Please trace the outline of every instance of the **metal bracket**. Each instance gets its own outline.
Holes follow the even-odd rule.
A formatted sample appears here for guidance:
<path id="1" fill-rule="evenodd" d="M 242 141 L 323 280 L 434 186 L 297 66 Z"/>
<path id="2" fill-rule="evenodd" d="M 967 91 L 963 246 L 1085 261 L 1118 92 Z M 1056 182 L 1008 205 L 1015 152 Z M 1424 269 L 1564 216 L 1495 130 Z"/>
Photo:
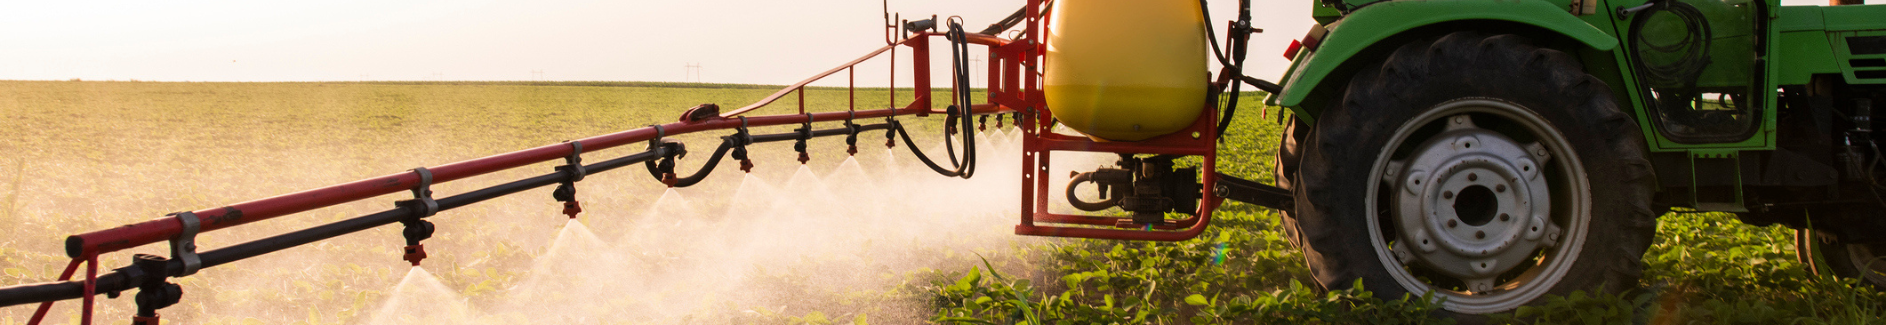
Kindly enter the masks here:
<path id="1" fill-rule="evenodd" d="M 425 218 L 436 214 L 439 210 L 439 205 L 432 197 L 432 192 L 429 188 L 433 181 L 433 174 L 427 169 L 423 167 L 419 167 L 411 170 L 420 176 L 420 182 L 411 189 L 414 199 L 410 200 L 397 201 L 395 204 L 406 207 L 414 213 L 413 219 Z"/>
<path id="2" fill-rule="evenodd" d="M 665 131 L 661 125 L 650 125 L 655 131 L 657 135 L 649 140 L 649 144 L 648 146 L 649 150 L 660 150 L 663 148 L 662 141 L 665 137 Z M 657 156 L 667 156 L 666 152 L 662 152 Z"/>
<path id="3" fill-rule="evenodd" d="M 572 153 L 565 157 L 566 165 L 555 167 L 556 170 L 565 172 L 570 174 L 571 176 L 567 182 L 577 182 L 583 180 L 586 176 L 586 170 L 582 164 L 580 155 L 584 152 L 580 141 L 568 141 L 572 149 Z"/>
<path id="4" fill-rule="evenodd" d="M 192 212 L 185 211 L 170 214 L 182 223 L 182 229 L 178 235 L 169 240 L 171 248 L 171 259 L 183 262 L 183 268 L 178 277 L 192 275 L 201 269 L 202 262 L 200 257 L 196 252 L 196 246 L 194 238 L 200 230 L 200 218 Z"/>

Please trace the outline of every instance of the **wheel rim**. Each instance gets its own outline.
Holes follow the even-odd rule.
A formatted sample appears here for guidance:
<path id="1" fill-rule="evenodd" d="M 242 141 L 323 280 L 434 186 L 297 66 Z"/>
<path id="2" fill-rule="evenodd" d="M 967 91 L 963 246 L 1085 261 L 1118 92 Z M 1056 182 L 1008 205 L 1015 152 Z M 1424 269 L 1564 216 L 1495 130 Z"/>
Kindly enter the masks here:
<path id="1" fill-rule="evenodd" d="M 1874 248 L 1886 245 L 1876 244 L 1849 244 L 1846 248 L 1849 259 L 1860 272 L 1863 282 L 1886 289 L 1886 260 L 1875 254 Z"/>
<path id="2" fill-rule="evenodd" d="M 1443 308 L 1455 312 L 1479 314 L 1511 310 L 1546 293 L 1571 270 L 1584 240 L 1589 219 L 1590 192 L 1580 161 L 1563 136 L 1538 114 L 1512 103 L 1486 99 L 1464 99 L 1443 103 L 1400 125 L 1372 166 L 1368 191 L 1369 232 L 1377 257 L 1401 286 L 1416 294 L 1433 290 L 1438 298 L 1446 298 Z"/>

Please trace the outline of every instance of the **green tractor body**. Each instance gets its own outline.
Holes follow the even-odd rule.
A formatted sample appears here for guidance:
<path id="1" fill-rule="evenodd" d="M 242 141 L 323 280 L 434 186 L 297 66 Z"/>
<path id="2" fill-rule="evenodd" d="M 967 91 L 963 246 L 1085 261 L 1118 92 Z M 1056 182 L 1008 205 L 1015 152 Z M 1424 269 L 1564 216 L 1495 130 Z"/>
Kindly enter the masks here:
<path id="1" fill-rule="evenodd" d="M 1322 284 L 1336 288 L 1360 278 L 1370 287 L 1447 293 L 1450 312 L 1469 315 L 1508 310 L 1550 293 L 1635 281 L 1639 258 L 1654 230 L 1654 218 L 1675 209 L 1735 213 L 1748 224 L 1782 224 L 1797 229 L 1803 258 L 1816 272 L 1863 278 L 1865 283 L 1886 287 L 1886 263 L 1871 252 L 1886 242 L 1886 168 L 1871 121 L 1886 97 L 1886 5 L 1782 6 L 1778 0 L 1323 0 L 1311 12 L 1317 22 L 1268 104 L 1292 110 L 1294 121 L 1279 155 L 1278 184 L 1295 192 L 1299 206 L 1286 217 Z M 1537 250 L 1531 255 L 1502 253 L 1510 249 Z M 1511 188 L 1544 196 L 1507 195 Z M 1534 239 L 1540 225 L 1555 231 Z"/>

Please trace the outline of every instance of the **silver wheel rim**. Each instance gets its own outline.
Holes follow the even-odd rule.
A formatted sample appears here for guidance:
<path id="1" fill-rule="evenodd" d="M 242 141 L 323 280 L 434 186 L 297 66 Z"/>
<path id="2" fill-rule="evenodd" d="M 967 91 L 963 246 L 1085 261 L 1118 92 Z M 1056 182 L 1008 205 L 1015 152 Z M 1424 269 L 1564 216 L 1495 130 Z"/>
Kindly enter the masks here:
<path id="1" fill-rule="evenodd" d="M 1568 273 L 1579 253 L 1586 236 L 1589 220 L 1590 192 L 1581 162 L 1562 135 L 1538 114 L 1512 103 L 1490 99 L 1468 98 L 1443 103 L 1401 125 L 1372 164 L 1367 195 L 1368 231 L 1376 255 L 1398 284 L 1416 294 L 1433 291 L 1446 310 L 1474 315 L 1512 310 L 1546 293 Z M 1475 121 L 1492 122 L 1508 125 L 1497 130 L 1480 127 Z M 1438 133 L 1415 136 L 1435 123 L 1443 125 Z"/>
<path id="2" fill-rule="evenodd" d="M 1863 282 L 1878 286 L 1886 287 L 1886 260 L 1879 256 L 1872 250 L 1874 245 L 1862 244 L 1848 244 L 1846 249 L 1849 260 L 1860 272 Z"/>

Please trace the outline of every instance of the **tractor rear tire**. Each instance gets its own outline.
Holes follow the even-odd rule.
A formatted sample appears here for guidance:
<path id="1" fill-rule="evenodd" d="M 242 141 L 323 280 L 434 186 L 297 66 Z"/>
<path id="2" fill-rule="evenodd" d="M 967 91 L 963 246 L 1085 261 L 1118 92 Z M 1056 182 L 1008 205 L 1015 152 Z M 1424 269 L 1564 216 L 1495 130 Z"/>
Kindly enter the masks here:
<path id="1" fill-rule="evenodd" d="M 1576 290 L 1616 292 L 1636 286 L 1643 267 L 1641 257 L 1653 240 L 1656 224 L 1650 205 L 1655 179 L 1638 125 L 1620 109 L 1606 83 L 1586 73 L 1575 58 L 1556 50 L 1536 46 L 1521 36 L 1457 32 L 1403 45 L 1378 65 L 1361 68 L 1349 82 L 1344 96 L 1319 115 L 1308 132 L 1292 128 L 1302 139 L 1286 139 L 1279 158 L 1279 184 L 1292 188 L 1297 202 L 1285 225 L 1295 231 L 1313 277 L 1325 290 L 1348 289 L 1357 281 L 1384 300 L 1431 291 L 1446 299 L 1438 316 L 1459 318 L 1466 323 L 1483 323 L 1482 314 L 1506 312 Z"/>

